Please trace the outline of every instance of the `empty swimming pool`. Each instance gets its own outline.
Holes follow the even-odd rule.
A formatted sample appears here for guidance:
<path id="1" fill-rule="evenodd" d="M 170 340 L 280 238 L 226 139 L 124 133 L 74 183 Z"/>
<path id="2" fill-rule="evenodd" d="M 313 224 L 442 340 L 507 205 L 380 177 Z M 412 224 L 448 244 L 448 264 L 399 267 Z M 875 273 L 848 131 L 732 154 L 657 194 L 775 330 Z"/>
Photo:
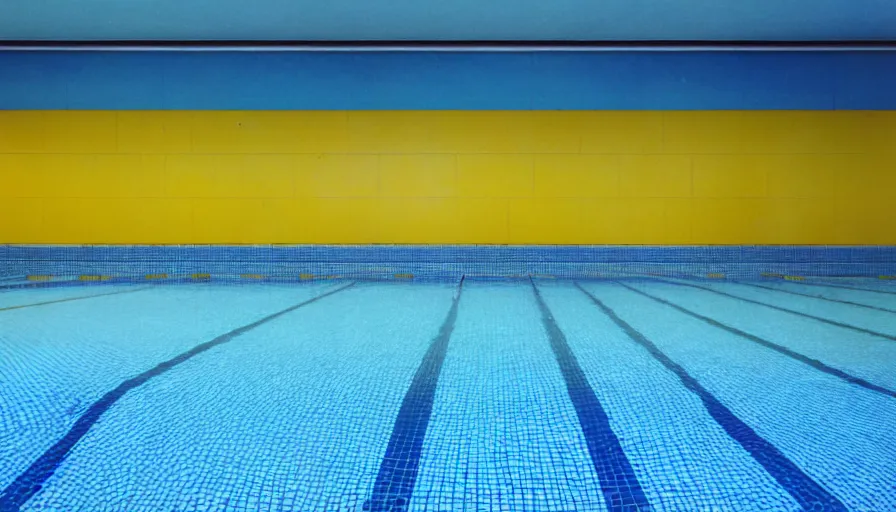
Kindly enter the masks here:
<path id="1" fill-rule="evenodd" d="M 574 281 L 531 278 L 500 282 L 467 279 L 445 284 L 325 280 L 293 285 L 260 284 L 229 286 L 208 283 L 167 286 L 113 285 L 0 290 L 0 507 L 1 511 L 612 511 L 896 511 L 896 285 L 873 279 L 812 282 L 645 279 Z"/>

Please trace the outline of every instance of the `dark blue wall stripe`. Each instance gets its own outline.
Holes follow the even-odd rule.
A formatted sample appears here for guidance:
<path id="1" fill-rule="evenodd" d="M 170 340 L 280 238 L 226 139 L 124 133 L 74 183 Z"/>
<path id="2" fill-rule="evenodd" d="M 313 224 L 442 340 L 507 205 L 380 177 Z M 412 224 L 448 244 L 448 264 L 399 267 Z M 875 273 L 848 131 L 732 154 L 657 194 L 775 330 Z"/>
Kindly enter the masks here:
<path id="1" fill-rule="evenodd" d="M 410 386 L 405 395 L 393 427 L 389 442 L 376 479 L 371 497 L 364 505 L 363 510 L 374 512 L 401 512 L 408 508 L 416 481 L 423 444 L 432 410 L 438 380 L 457 317 L 464 279 L 462 276 L 454 297 L 452 305 L 437 335 L 433 340 L 414 376 Z"/>
<path id="2" fill-rule="evenodd" d="M 702 401 L 707 411 L 729 436 L 737 442 L 799 503 L 803 510 L 817 512 L 848 512 L 846 507 L 834 496 L 808 476 L 773 445 L 763 438 L 735 415 L 707 390 L 682 367 L 673 361 L 652 342 L 622 319 L 611 309 L 576 282 L 577 287 L 602 311 L 634 341 L 646 349 L 654 358 L 679 377 L 684 386 L 697 395 Z"/>
<path id="3" fill-rule="evenodd" d="M 765 286 L 760 284 L 741 282 L 736 282 L 739 284 L 793 295 L 800 296 L 837 303 L 865 308 L 890 313 L 896 313 L 896 310 L 889 309 L 872 305 L 850 301 L 839 299 L 835 299 L 824 296 L 798 292 L 793 290 L 787 290 L 775 287 Z"/>
<path id="4" fill-rule="evenodd" d="M 595 470 L 599 479 L 606 506 L 609 512 L 646 512 L 651 509 L 635 473 L 609 422 L 608 417 L 566 340 L 565 336 L 557 325 L 548 307 L 534 282 L 529 278 L 542 316 L 542 321 L 553 351 L 565 381 L 567 390 L 577 414 Z"/>
<path id="5" fill-rule="evenodd" d="M 156 52 L 0 52 L 0 109 L 160 109 L 235 110 L 245 109 L 368 110 L 442 109 L 575 110 L 842 109 L 896 109 L 896 52 L 684 52 L 410 53 Z"/>
<path id="6" fill-rule="evenodd" d="M 896 341 L 896 336 L 894 336 L 853 325 L 839 322 L 825 318 L 804 313 L 799 311 L 781 307 L 763 302 L 738 296 L 711 288 L 694 284 L 677 281 L 669 281 L 655 278 L 651 280 L 674 285 L 691 287 L 746 302 L 793 314 L 818 321 L 828 324 L 879 337 L 891 340 Z"/>
<path id="7" fill-rule="evenodd" d="M 678 311 L 736 335 L 783 354 L 823 372 L 839 378 L 845 381 L 891 397 L 896 398 L 896 392 L 829 366 L 821 362 L 764 339 L 695 312 L 672 302 L 648 293 L 621 282 L 616 282 L 622 286 L 632 291 L 662 304 L 672 307 Z"/>
<path id="8" fill-rule="evenodd" d="M 74 447 L 109 408 L 131 390 L 168 371 L 180 364 L 210 349 L 228 342 L 237 337 L 283 315 L 328 296 L 351 287 L 355 283 L 349 283 L 321 294 L 310 299 L 233 330 L 164 362 L 122 383 L 95 402 L 82 414 L 64 437 L 42 454 L 39 458 L 0 493 L 0 512 L 17 512 L 35 494 L 39 491 L 46 480 L 52 475 Z"/>
<path id="9" fill-rule="evenodd" d="M 90 295 L 79 296 L 60 299 L 28 304 L 0 307 L 0 312 L 52 304 L 86 299 L 98 297 L 128 293 L 132 293 L 149 289 L 149 287 L 143 287 L 134 289 L 109 292 Z"/>

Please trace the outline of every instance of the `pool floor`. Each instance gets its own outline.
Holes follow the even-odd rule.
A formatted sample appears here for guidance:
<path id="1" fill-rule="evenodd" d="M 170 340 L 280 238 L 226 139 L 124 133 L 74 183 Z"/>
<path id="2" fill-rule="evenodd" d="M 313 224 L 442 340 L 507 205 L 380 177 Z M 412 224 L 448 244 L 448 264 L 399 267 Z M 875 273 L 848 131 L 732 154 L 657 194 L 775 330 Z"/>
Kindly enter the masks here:
<path id="1" fill-rule="evenodd" d="M 578 282 L 540 279 L 499 282 L 464 280 L 455 284 L 326 281 L 295 285 L 113 285 L 0 290 L 0 511 L 611 511 L 896 511 L 896 284 L 856 279 L 845 285 L 771 281 L 745 283 L 713 280 L 640 279 Z"/>

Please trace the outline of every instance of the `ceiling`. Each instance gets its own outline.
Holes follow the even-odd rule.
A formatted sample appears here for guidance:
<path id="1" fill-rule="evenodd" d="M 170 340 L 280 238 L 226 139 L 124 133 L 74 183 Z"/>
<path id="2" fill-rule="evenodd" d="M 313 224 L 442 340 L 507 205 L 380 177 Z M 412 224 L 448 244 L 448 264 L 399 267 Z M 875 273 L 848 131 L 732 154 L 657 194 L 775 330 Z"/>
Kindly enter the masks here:
<path id="1" fill-rule="evenodd" d="M 896 40 L 896 0 L 758 0 L 746 1 L 718 0 L 391 0 L 375 2 L 365 0 L 1 0 L 0 5 L 0 40 L 303 40 L 307 41 L 410 40 L 448 41 L 457 40 L 509 40 L 526 41 L 553 40 L 630 41 L 669 40 L 700 41 L 789 41 Z"/>

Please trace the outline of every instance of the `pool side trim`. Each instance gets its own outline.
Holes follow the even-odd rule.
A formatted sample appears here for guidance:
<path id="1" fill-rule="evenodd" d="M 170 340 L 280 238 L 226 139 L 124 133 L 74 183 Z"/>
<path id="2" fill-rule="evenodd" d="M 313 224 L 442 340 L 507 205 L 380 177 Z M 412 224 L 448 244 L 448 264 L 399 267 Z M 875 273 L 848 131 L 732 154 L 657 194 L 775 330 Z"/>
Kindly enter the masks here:
<path id="1" fill-rule="evenodd" d="M 351 282 L 345 285 L 334 288 L 309 299 L 264 317 L 251 323 L 230 331 L 161 363 L 150 369 L 121 383 L 114 389 L 106 393 L 83 413 L 65 435 L 55 443 L 0 493 L 0 512 L 19 512 L 22 506 L 41 489 L 43 485 L 64 461 L 75 446 L 88 432 L 104 413 L 126 394 L 153 378 L 163 374 L 184 362 L 210 349 L 228 342 L 237 337 L 281 316 L 326 297 L 352 287 L 356 282 Z"/>

